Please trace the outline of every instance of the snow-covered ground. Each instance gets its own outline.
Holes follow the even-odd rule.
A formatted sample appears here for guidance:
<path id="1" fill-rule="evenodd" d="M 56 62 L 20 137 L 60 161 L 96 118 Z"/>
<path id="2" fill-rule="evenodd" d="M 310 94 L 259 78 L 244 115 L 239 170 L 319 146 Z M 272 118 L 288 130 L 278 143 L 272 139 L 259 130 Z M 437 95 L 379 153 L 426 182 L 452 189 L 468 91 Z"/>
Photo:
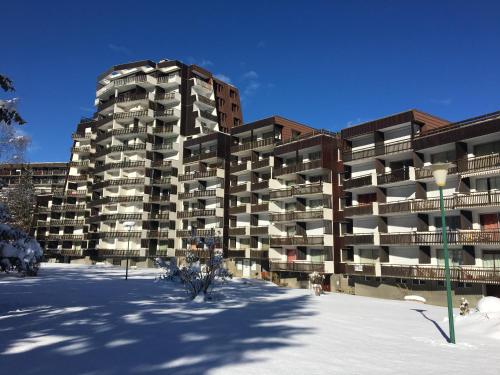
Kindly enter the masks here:
<path id="1" fill-rule="evenodd" d="M 182 288 L 169 282 L 153 282 L 155 270 L 132 270 L 129 281 L 123 280 L 124 269 L 110 267 L 44 264 L 37 278 L 22 278 L 0 275 L 0 372 L 7 374 L 93 375 L 110 374 L 337 374 L 463 374 L 467 373 L 500 374 L 500 319 L 474 314 L 465 318 L 457 317 L 457 346 L 447 344 L 444 336 L 447 331 L 446 309 L 414 302 L 381 300 L 333 293 L 316 298 L 307 290 L 282 289 L 266 282 L 235 280 L 222 287 L 219 301 L 204 303 L 187 302 Z"/>

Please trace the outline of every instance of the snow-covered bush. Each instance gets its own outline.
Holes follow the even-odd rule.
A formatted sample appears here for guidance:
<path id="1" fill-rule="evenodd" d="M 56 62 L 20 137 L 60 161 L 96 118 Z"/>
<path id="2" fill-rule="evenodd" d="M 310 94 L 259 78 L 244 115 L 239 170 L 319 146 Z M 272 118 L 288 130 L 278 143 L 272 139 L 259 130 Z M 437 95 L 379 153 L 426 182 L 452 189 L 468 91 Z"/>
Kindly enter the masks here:
<path id="1" fill-rule="evenodd" d="M 186 264 L 180 267 L 179 272 L 179 276 L 181 281 L 185 287 L 191 299 L 194 299 L 202 293 L 205 300 L 210 294 L 218 281 L 224 281 L 233 276 L 223 265 L 223 256 L 221 251 L 210 250 L 208 259 L 205 264 L 201 264 L 200 259 L 195 253 L 189 252 L 186 256 Z"/>
<path id="2" fill-rule="evenodd" d="M 310 274 L 309 275 L 309 279 L 312 285 L 312 287 L 315 293 L 315 295 L 321 295 L 322 291 L 322 284 L 324 280 L 324 275 L 321 274 L 315 271 Z"/>
<path id="3" fill-rule="evenodd" d="M 177 262 L 175 256 L 168 261 L 166 261 L 162 258 L 155 258 L 154 262 L 156 266 L 162 271 L 156 278 L 158 280 L 163 280 L 174 281 L 179 280 L 179 276 L 180 272 L 177 266 Z"/>
<path id="4" fill-rule="evenodd" d="M 35 276 L 38 271 L 40 262 L 43 256 L 43 252 L 40 246 L 36 240 L 30 237 L 24 232 L 10 225 L 10 216 L 4 205 L 0 205 L 0 269 L 5 272 L 18 271 L 24 275 Z"/>
<path id="5" fill-rule="evenodd" d="M 479 312 L 485 314 L 489 314 L 493 313 L 496 314 L 500 314 L 500 298 L 495 297 L 491 296 L 487 296 L 480 299 L 477 304 L 477 308 Z"/>

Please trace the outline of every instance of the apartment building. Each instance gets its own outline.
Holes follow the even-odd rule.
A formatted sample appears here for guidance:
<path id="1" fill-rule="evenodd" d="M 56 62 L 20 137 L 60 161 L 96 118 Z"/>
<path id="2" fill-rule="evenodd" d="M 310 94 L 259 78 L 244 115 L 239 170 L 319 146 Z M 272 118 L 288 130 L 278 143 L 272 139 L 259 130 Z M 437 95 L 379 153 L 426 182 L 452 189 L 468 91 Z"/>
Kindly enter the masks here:
<path id="1" fill-rule="evenodd" d="M 271 230 L 270 211 L 270 189 L 273 183 L 272 171 L 275 166 L 275 152 L 277 147 L 287 139 L 295 138 L 313 131 L 312 128 L 278 116 L 274 116 L 231 129 L 231 139 L 228 194 L 229 199 L 228 215 L 229 219 L 228 239 L 229 243 L 227 255 L 233 272 L 237 275 L 248 277 L 270 277 L 269 252 Z"/>
<path id="2" fill-rule="evenodd" d="M 224 132 L 242 123 L 239 94 L 237 89 L 213 77 L 211 73 L 198 66 L 188 66 L 176 60 L 163 60 L 158 63 L 147 60 L 114 66 L 98 77 L 95 102 L 97 111 L 92 118 L 82 119 L 73 135 L 73 145 L 64 195 L 59 201 L 47 202 L 47 211 L 63 213 L 56 219 L 65 218 L 60 226 L 52 226 L 49 220 L 47 227 L 37 231 L 37 236 L 52 253 L 72 261 L 107 260 L 120 265 L 128 256 L 135 262 L 148 263 L 148 259 L 158 255 L 173 256 L 176 248 L 182 248 L 181 238 L 176 237 L 177 222 L 180 209 L 177 197 L 179 184 L 178 176 L 191 171 L 187 161 L 193 155 L 188 151 L 186 160 L 183 159 L 184 141 L 188 141 L 186 150 L 190 150 L 190 143 L 207 136 L 224 137 Z M 133 227 L 124 226 L 128 222 L 133 222 Z"/>
<path id="3" fill-rule="evenodd" d="M 35 163 L 25 164 L 15 163 L 9 164 L 5 163 L 0 166 L 0 186 L 2 190 L 7 189 L 12 185 L 18 184 L 22 173 L 28 167 L 31 171 L 33 184 L 34 184 L 36 195 L 48 194 L 64 187 L 64 185 L 68 168 L 68 164 L 63 162 L 49 162 L 45 163 Z"/>
<path id="4" fill-rule="evenodd" d="M 344 171 L 343 187 L 345 192 L 343 214 L 346 219 L 342 227 L 342 257 L 347 278 L 342 280 L 341 289 L 350 290 L 358 294 L 382 297 L 399 298 L 406 294 L 414 292 L 435 303 L 445 303 L 444 274 L 441 223 L 439 209 L 439 192 L 428 166 L 438 162 L 453 162 L 444 191 L 453 285 L 455 297 L 465 296 L 470 300 L 483 295 L 500 295 L 500 257 L 499 200 L 497 196 L 497 184 L 500 174 L 499 152 L 500 138 L 500 112 L 451 124 L 444 120 L 413 110 L 342 130 Z"/>

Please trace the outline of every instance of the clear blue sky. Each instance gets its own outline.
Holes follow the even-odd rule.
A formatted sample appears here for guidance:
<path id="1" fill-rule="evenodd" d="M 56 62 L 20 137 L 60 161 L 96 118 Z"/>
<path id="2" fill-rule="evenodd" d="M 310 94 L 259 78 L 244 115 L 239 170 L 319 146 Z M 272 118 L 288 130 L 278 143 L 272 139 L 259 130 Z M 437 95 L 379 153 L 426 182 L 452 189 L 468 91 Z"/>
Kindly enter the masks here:
<path id="1" fill-rule="evenodd" d="M 241 91 L 245 122 L 276 114 L 320 128 L 337 130 L 348 125 L 415 108 L 452 120 L 458 120 L 500 109 L 500 1 L 245 1 L 89 1 L 18 1 L 2 3 L 2 49 L 0 71 L 13 79 L 21 100 L 19 109 L 29 123 L 24 129 L 34 139 L 29 157 L 34 161 L 64 161 L 68 159 L 72 133 L 80 117 L 91 115 L 97 75 L 115 64 L 137 60 L 170 58 L 201 65 L 217 74 L 227 76 Z"/>

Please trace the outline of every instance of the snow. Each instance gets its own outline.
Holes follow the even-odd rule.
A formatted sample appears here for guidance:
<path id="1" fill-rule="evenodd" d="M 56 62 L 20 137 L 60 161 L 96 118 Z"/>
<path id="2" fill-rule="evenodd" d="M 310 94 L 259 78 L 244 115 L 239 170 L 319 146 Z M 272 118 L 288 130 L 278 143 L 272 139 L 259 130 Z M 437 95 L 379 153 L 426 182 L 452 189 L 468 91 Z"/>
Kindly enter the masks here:
<path id="1" fill-rule="evenodd" d="M 420 302 L 425 303 L 426 301 L 427 300 L 423 297 L 416 295 L 408 295 L 404 297 L 404 300 L 411 301 Z"/>
<path id="2" fill-rule="evenodd" d="M 307 290 L 280 288 L 270 283 L 254 280 L 237 279 L 230 281 L 218 291 L 213 300 L 200 303 L 189 301 L 182 286 L 166 281 L 154 281 L 157 270 L 139 269 L 129 271 L 129 280 L 124 281 L 124 269 L 115 267 L 51 264 L 43 264 L 38 277 L 21 278 L 0 274 L 0 361 L 2 373 L 35 374 L 109 375 L 114 374 L 215 374 L 219 375 L 260 374 L 393 374 L 418 375 L 431 373 L 458 374 L 479 370 L 480 374 L 499 374 L 500 346 L 500 318 L 492 318 L 478 312 L 456 317 L 456 331 L 457 345 L 448 344 L 445 337 L 448 328 L 446 308 L 428 305 L 412 301 L 394 301 L 331 293 L 317 297 Z"/>
<path id="3" fill-rule="evenodd" d="M 500 315 L 500 298 L 493 297 L 491 296 L 487 296 L 489 297 L 484 297 L 478 302 L 477 309 L 482 313 L 499 313 Z"/>

